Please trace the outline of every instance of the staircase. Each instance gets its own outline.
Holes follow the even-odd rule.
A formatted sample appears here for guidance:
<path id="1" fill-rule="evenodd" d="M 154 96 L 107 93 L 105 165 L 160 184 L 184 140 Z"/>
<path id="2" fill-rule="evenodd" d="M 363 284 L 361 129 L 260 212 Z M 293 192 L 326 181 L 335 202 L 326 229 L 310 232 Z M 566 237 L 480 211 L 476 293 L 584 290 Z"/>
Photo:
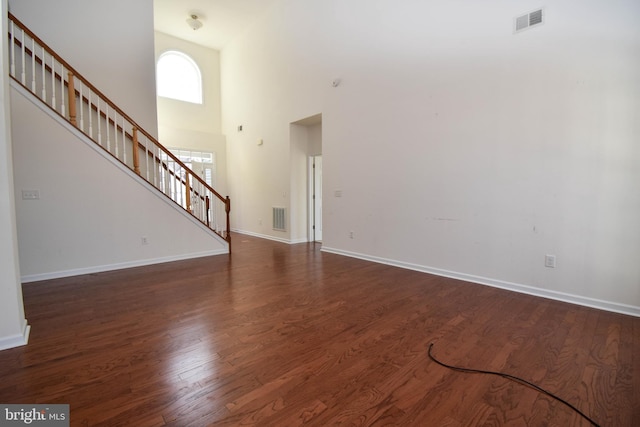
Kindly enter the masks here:
<path id="1" fill-rule="evenodd" d="M 27 28 L 9 12 L 9 56 L 10 77 L 59 116 L 81 132 L 103 150 L 106 155 L 111 156 L 207 227 L 213 233 L 225 240 L 231 249 L 230 224 L 229 220 L 230 198 L 222 196 L 126 114 Z"/>

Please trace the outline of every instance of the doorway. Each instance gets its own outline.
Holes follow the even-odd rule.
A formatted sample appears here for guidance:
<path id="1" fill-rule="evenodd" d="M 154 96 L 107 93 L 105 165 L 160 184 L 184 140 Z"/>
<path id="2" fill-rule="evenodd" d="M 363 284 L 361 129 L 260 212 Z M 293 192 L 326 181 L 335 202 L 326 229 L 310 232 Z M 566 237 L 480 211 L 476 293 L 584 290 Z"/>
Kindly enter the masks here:
<path id="1" fill-rule="evenodd" d="M 215 169 L 216 164 L 215 157 L 215 153 L 211 152 L 195 151 L 184 149 L 169 149 L 173 154 L 188 167 L 201 177 L 208 185 L 214 187 L 216 184 L 215 180 L 216 176 Z"/>
<path id="2" fill-rule="evenodd" d="M 214 152 L 193 151 L 186 149 L 170 149 L 171 153 L 177 157 L 182 163 L 196 174 L 211 187 L 216 186 L 216 160 Z M 161 152 L 162 163 L 168 167 L 159 169 L 160 177 L 161 190 L 169 195 L 173 200 L 177 200 L 187 210 L 186 201 L 184 194 L 184 183 L 186 176 L 185 172 L 182 167 L 164 152 Z M 172 175 L 181 180 L 170 179 Z"/>
<path id="3" fill-rule="evenodd" d="M 291 242 L 321 242 L 323 237 L 322 212 L 322 182 L 323 178 L 322 137 L 322 114 L 318 114 L 290 123 L 291 195 Z"/>

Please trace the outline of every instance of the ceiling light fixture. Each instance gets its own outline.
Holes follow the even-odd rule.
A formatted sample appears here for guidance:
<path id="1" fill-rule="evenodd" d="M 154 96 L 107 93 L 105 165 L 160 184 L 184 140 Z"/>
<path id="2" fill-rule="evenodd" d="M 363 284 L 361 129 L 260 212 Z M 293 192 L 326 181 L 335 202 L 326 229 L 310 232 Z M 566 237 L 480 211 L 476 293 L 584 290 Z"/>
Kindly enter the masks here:
<path id="1" fill-rule="evenodd" d="M 198 20 L 198 16 L 194 14 L 192 14 L 189 19 L 185 20 L 191 29 L 192 28 L 194 31 L 197 30 L 203 26 L 202 21 Z"/>

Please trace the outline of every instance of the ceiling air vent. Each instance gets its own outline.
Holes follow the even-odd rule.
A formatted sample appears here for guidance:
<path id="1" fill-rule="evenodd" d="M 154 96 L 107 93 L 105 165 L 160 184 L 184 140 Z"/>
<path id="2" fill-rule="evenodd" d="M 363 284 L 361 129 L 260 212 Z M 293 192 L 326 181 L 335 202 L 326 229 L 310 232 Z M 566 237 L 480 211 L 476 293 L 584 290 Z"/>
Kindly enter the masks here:
<path id="1" fill-rule="evenodd" d="M 515 32 L 519 32 L 529 28 L 543 23 L 543 9 L 539 9 L 531 12 L 522 16 L 517 17 L 515 20 Z"/>

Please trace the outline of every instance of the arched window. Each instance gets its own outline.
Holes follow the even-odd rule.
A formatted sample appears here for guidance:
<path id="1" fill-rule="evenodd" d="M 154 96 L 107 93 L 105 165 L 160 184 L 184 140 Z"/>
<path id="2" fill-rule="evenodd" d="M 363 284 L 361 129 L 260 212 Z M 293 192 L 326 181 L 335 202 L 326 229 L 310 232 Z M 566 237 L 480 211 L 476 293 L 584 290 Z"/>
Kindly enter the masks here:
<path id="1" fill-rule="evenodd" d="M 160 55 L 158 60 L 156 73 L 157 85 L 157 94 L 160 96 L 193 103 L 202 104 L 202 80 L 200 70 L 195 61 L 185 54 L 177 51 L 168 51 Z"/>

